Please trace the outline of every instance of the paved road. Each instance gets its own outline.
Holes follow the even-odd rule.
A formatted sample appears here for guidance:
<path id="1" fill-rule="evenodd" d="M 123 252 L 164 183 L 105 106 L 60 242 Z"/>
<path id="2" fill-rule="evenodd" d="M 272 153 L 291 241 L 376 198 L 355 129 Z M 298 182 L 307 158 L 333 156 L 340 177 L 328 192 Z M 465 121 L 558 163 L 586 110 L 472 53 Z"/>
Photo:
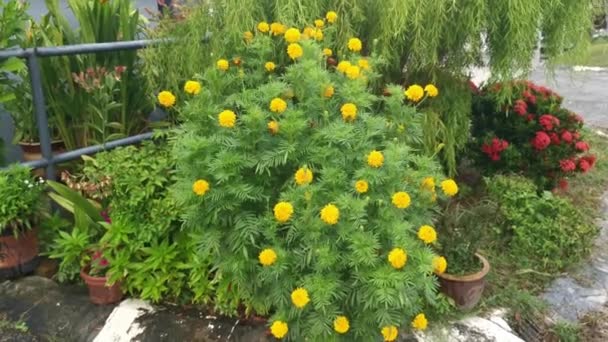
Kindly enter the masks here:
<path id="1" fill-rule="evenodd" d="M 543 68 L 538 68 L 532 74 L 530 78 L 535 82 L 551 88 L 564 97 L 564 103 L 565 107 L 579 114 L 585 119 L 586 123 L 595 126 L 608 129 L 608 70 L 598 71 L 572 71 L 568 69 L 563 69 L 557 70 L 554 76 L 547 75 Z"/>

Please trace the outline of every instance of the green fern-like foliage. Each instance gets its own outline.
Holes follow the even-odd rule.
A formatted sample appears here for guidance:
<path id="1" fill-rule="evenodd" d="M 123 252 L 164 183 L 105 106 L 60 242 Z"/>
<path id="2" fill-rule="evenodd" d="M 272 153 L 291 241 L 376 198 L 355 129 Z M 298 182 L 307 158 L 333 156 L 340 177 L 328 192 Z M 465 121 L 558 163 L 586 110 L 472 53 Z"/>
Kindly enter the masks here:
<path id="1" fill-rule="evenodd" d="M 215 56 L 232 62 L 205 69 L 196 79 L 203 85 L 199 94 L 178 94 L 178 110 L 184 122 L 177 135 L 174 151 L 178 160 L 176 197 L 184 211 L 184 228 L 204 237 L 197 245 L 199 255 L 210 262 L 213 271 L 210 290 L 214 293 L 212 301 L 220 311 L 232 313 L 244 305 L 248 313 L 270 314 L 271 331 L 276 337 L 312 341 L 368 341 L 380 338 L 382 327 L 389 326 L 411 329 L 411 320 L 435 301 L 437 284 L 433 271 L 434 253 L 417 235 L 419 227 L 432 224 L 436 192 L 434 186 L 420 187 L 426 177 L 442 178 L 441 166 L 423 151 L 423 115 L 406 103 L 402 86 L 390 85 L 387 96 L 373 96 L 368 87 L 377 77 L 373 70 L 379 61 L 369 58 L 370 67 L 354 80 L 328 67 L 320 45 L 312 40 L 301 40 L 302 56 L 287 57 L 287 44 L 281 36 L 257 33 L 250 43 L 242 42 L 235 54 Z M 335 329 L 334 320 L 339 316 L 347 317 L 350 329 Z M 397 251 L 392 262 L 388 256 L 395 248 L 407 252 L 407 262 L 402 265 Z M 358 52 L 345 55 L 354 65 L 362 58 Z M 302 288 L 308 295 L 293 299 L 292 291 Z M 356 115 L 342 107 L 348 103 L 356 105 Z M 276 63 L 275 70 L 269 71 L 264 66 L 269 60 Z M 339 216 L 327 208 L 329 204 L 339 209 Z M 365 181 L 368 187 L 357 186 L 357 181 Z M 327 28 L 326 36 L 331 37 L 333 28 Z"/>

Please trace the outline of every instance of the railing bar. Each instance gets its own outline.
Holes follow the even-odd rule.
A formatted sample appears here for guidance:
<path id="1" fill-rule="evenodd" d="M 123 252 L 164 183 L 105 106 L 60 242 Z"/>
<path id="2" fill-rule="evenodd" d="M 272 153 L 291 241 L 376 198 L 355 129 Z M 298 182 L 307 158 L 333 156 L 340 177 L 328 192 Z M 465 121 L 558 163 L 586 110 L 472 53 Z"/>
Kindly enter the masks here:
<path id="1" fill-rule="evenodd" d="M 122 146 L 132 145 L 152 138 L 154 133 L 152 132 L 145 133 L 115 140 L 106 143 L 106 144 L 90 146 L 62 153 L 56 154 L 53 157 L 52 163 L 55 164 L 71 161 L 79 158 L 84 155 L 90 155 Z M 49 160 L 45 158 L 41 158 L 43 159 L 21 163 L 22 165 L 35 168 L 45 167 L 49 165 Z"/>
<path id="2" fill-rule="evenodd" d="M 55 175 L 51 143 L 51 136 L 46 109 L 41 76 L 41 72 L 36 55 L 35 54 L 29 56 L 27 60 L 27 65 L 29 73 L 31 85 L 34 110 L 38 131 L 40 141 L 40 145 L 43 158 L 47 160 L 48 164 L 46 167 L 46 175 L 47 179 L 53 180 Z"/>

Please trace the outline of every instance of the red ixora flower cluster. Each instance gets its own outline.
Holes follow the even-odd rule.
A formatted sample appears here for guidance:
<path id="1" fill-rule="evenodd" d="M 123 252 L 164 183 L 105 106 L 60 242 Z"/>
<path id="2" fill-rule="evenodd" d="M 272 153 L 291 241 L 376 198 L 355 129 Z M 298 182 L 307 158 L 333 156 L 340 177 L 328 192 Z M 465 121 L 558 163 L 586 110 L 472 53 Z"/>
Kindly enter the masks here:
<path id="1" fill-rule="evenodd" d="M 584 173 L 585 173 L 594 166 L 594 165 L 596 161 L 596 157 L 593 155 L 588 155 L 582 157 L 578 159 L 578 166 L 580 170 Z"/>
<path id="2" fill-rule="evenodd" d="M 482 87 L 478 95 L 474 97 L 474 136 L 479 139 L 482 153 L 481 165 L 490 162 L 500 161 L 500 165 L 493 166 L 490 171 L 500 171 L 497 167 L 507 170 L 521 172 L 537 181 L 537 185 L 546 189 L 557 188 L 567 189 L 567 179 L 575 174 L 588 172 L 595 164 L 596 158 L 589 153 L 590 145 L 582 139 L 580 132 L 583 126 L 583 118 L 562 106 L 562 98 L 551 90 L 527 81 L 513 81 L 506 83 L 493 83 Z M 486 139 L 488 132 L 496 132 L 507 141 L 493 135 Z M 500 153 L 508 148 L 513 153 Z M 505 95 L 511 96 L 505 105 Z M 504 88 L 510 90 L 503 93 Z"/>
<path id="3" fill-rule="evenodd" d="M 538 121 L 545 131 L 551 131 L 556 127 L 560 125 L 560 120 L 554 116 L 550 114 L 543 114 L 545 115 L 541 115 Z"/>
<path id="4" fill-rule="evenodd" d="M 546 149 L 551 143 L 551 139 L 549 135 L 546 133 L 542 131 L 538 131 L 535 136 L 532 140 L 531 143 L 534 148 L 539 151 Z"/>
<path id="5" fill-rule="evenodd" d="M 504 140 L 494 137 L 490 143 L 484 143 L 481 148 L 484 153 L 493 161 L 500 161 L 500 153 L 508 148 L 509 144 L 506 140 Z"/>

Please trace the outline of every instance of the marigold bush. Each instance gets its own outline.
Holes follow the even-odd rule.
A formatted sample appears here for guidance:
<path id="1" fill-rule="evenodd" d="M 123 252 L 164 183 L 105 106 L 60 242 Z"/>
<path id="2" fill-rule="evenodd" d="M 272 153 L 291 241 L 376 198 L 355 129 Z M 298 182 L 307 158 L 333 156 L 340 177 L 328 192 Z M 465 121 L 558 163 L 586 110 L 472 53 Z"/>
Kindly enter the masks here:
<path id="1" fill-rule="evenodd" d="M 441 167 L 435 159 L 421 154 L 422 116 L 406 101 L 403 87 L 390 85 L 390 96 L 374 96 L 366 86 L 374 76 L 374 59 L 368 58 L 355 79 L 334 70 L 326 61 L 322 45 L 291 27 L 283 36 L 272 33 L 273 23 L 268 33 L 259 32 L 243 40 L 243 48 L 231 55 L 216 57 L 227 61 L 237 56 L 240 62 L 227 68 L 210 68 L 200 74 L 201 92 L 178 106 L 184 124 L 177 136 L 174 152 L 178 159 L 176 197 L 184 211 L 184 228 L 205 237 L 198 246 L 199 256 L 211 262 L 210 291 L 215 308 L 228 314 L 245 307 L 247 313 L 269 314 L 270 333 L 277 338 L 321 340 L 368 341 L 382 338 L 396 338 L 398 329 L 426 328 L 426 318 L 421 313 L 436 300 L 437 283 L 433 272 L 446 266 L 437 265 L 436 256 L 426 244 L 436 240 L 431 227 L 436 195 L 435 179 L 442 180 Z M 358 42 L 350 43 L 354 51 L 346 57 L 353 66 L 361 60 Z M 293 60 L 290 44 L 298 44 L 300 57 Z M 269 73 L 266 64 L 271 59 L 275 64 L 275 72 Z M 227 111 L 234 113 L 228 121 L 217 114 Z M 424 241 L 418 238 L 418 229 L 425 226 Z M 332 37 L 332 31 L 328 27 L 324 37 Z"/>
<path id="2" fill-rule="evenodd" d="M 589 146 L 583 139 L 581 132 L 583 121 L 580 116 L 562 107 L 562 98 L 548 88 L 536 85 L 530 82 L 518 81 L 506 84 L 490 84 L 483 88 L 474 99 L 473 120 L 473 136 L 475 140 L 474 149 L 478 163 L 491 172 L 514 172 L 521 173 L 534 180 L 539 188 L 551 189 L 558 185 L 563 188 L 567 187 L 567 179 L 578 173 L 585 173 L 594 165 L 596 157 L 588 153 Z"/>

